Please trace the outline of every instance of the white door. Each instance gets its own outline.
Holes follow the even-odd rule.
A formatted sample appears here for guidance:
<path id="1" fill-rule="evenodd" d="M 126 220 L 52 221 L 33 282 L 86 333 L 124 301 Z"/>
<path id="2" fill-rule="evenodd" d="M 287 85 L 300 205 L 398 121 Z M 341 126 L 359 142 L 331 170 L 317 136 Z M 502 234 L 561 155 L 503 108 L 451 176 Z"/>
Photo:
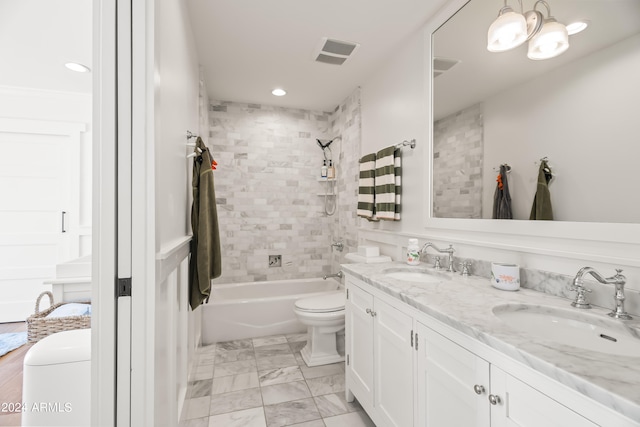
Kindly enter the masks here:
<path id="1" fill-rule="evenodd" d="M 413 379 L 413 372 L 412 317 L 404 313 L 388 304 L 376 299 L 373 313 L 375 333 L 374 337 L 375 347 L 374 355 L 375 369 L 375 399 L 374 406 L 378 408 L 381 417 L 387 425 L 397 427 L 412 426 L 414 418 Z"/>
<path id="2" fill-rule="evenodd" d="M 596 427 L 596 424 L 521 381 L 492 365 L 491 370 L 491 392 L 494 397 L 491 407 L 491 427 L 532 427 L 536 426 L 555 427 Z"/>
<path id="3" fill-rule="evenodd" d="M 422 324 L 418 323 L 417 327 L 418 341 L 418 425 L 422 427 L 463 426 L 489 427 L 490 423 L 490 404 L 488 398 L 490 391 L 489 363 Z"/>
<path id="4" fill-rule="evenodd" d="M 346 315 L 346 334 L 348 361 L 346 369 L 348 387 L 353 387 L 355 391 L 359 393 L 357 397 L 360 402 L 367 407 L 373 407 L 373 352 L 374 348 L 373 341 L 373 318 L 370 313 L 373 308 L 373 296 L 355 285 L 348 284 L 348 295 Z"/>
<path id="5" fill-rule="evenodd" d="M 86 130 L 86 124 L 40 121 L 0 117 L 0 322 L 24 321 L 34 310 L 34 304 L 38 295 L 51 287 L 43 285 L 44 281 L 55 278 L 55 264 L 79 257 L 79 218 L 80 134 Z"/>

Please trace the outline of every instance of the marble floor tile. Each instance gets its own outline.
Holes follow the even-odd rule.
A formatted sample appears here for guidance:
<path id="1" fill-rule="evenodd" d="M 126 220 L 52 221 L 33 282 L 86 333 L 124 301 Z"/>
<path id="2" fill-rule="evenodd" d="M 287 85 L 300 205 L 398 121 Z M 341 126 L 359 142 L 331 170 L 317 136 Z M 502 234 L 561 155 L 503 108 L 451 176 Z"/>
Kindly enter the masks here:
<path id="1" fill-rule="evenodd" d="M 201 418 L 193 419 L 189 420 L 185 420 L 181 421 L 178 425 L 178 427 L 208 427 L 209 425 L 209 417 L 205 417 Z"/>
<path id="2" fill-rule="evenodd" d="M 213 365 L 203 365 L 201 366 L 197 366 L 193 372 L 192 373 L 192 378 L 189 379 L 193 381 L 209 379 L 213 378 Z"/>
<path id="3" fill-rule="evenodd" d="M 296 361 L 299 366 L 306 366 L 306 363 L 302 357 L 300 352 L 296 352 L 294 355 Z"/>
<path id="4" fill-rule="evenodd" d="M 345 374 L 345 366 L 344 362 L 337 363 L 312 367 L 309 367 L 305 365 L 299 366 L 306 380 L 330 375 L 341 374 L 339 373 Z"/>
<path id="5" fill-rule="evenodd" d="M 215 357 L 215 353 L 211 352 L 210 353 L 206 353 L 200 354 L 197 356 L 197 366 L 201 366 L 210 365 L 214 363 Z"/>
<path id="6" fill-rule="evenodd" d="M 227 350 L 219 352 L 214 355 L 215 359 L 215 363 L 224 363 L 237 361 L 250 360 L 255 358 L 255 354 L 253 349 L 242 349 L 238 350 Z"/>
<path id="7" fill-rule="evenodd" d="M 264 405 L 272 405 L 285 402 L 303 399 L 312 397 L 305 381 L 298 381 L 296 382 L 292 382 L 261 387 Z"/>
<path id="8" fill-rule="evenodd" d="M 336 393 L 332 394 L 328 394 L 314 397 L 318 410 L 323 418 L 328 417 L 345 414 L 351 412 L 362 410 L 362 408 L 355 399 L 352 403 L 347 402 L 343 393 Z"/>
<path id="9" fill-rule="evenodd" d="M 294 342 L 289 342 L 289 346 L 291 350 L 291 352 L 295 353 L 296 352 L 300 352 L 306 345 L 306 341 L 298 341 Z"/>
<path id="10" fill-rule="evenodd" d="M 345 376 L 343 372 L 342 374 L 338 374 L 321 377 L 317 378 L 309 379 L 306 381 L 313 396 L 318 396 L 326 394 L 335 393 L 340 392 L 345 390 Z"/>
<path id="11" fill-rule="evenodd" d="M 268 405 L 264 406 L 264 410 L 266 417 L 268 427 L 280 427 L 312 420 L 321 419 L 320 415 L 316 407 L 313 399 L 309 398 L 296 401 L 286 402 L 274 405 Z"/>
<path id="12" fill-rule="evenodd" d="M 212 389 L 211 394 L 213 395 L 252 388 L 259 387 L 258 375 L 257 372 L 250 372 L 236 375 L 214 378 L 212 382 Z"/>
<path id="13" fill-rule="evenodd" d="M 318 420 L 314 420 L 301 423 L 298 423 L 290 425 L 290 427 L 325 427 L 324 421 L 321 419 L 316 419 Z"/>
<path id="14" fill-rule="evenodd" d="M 209 427 L 266 427 L 264 412 L 262 407 L 249 409 L 209 417 Z"/>
<path id="15" fill-rule="evenodd" d="M 265 386 L 296 381 L 305 380 L 299 366 L 290 366 L 288 367 L 278 368 L 260 371 L 258 373 L 260 385 L 264 387 Z"/>
<path id="16" fill-rule="evenodd" d="M 249 360 L 245 360 L 232 362 L 220 363 L 215 363 L 213 371 L 213 378 L 215 378 L 232 375 L 236 375 L 242 373 L 257 372 L 256 362 L 253 358 Z"/>
<path id="17" fill-rule="evenodd" d="M 290 334 L 286 335 L 287 341 L 290 342 L 306 342 L 307 340 L 307 334 L 306 332 L 304 333 Z"/>
<path id="18" fill-rule="evenodd" d="M 252 388 L 250 389 L 243 390 L 227 393 L 214 395 L 211 399 L 210 408 L 210 415 L 216 415 L 263 406 L 263 403 L 260 388 Z"/>
<path id="19" fill-rule="evenodd" d="M 215 352 L 216 348 L 216 344 L 214 343 L 215 344 L 206 345 L 201 347 L 197 349 L 197 354 L 204 354 L 211 353 Z"/>
<path id="20" fill-rule="evenodd" d="M 204 380 L 199 380 L 189 383 L 188 388 L 188 392 L 187 396 L 190 398 L 194 398 L 198 397 L 209 396 L 211 393 L 212 383 L 212 379 L 206 379 Z"/>
<path id="21" fill-rule="evenodd" d="M 324 420 L 326 427 L 376 427 L 375 425 L 364 411 L 359 411 L 333 417 L 324 418 Z"/>
<path id="22" fill-rule="evenodd" d="M 276 344 L 287 344 L 287 338 L 283 335 L 277 335 L 275 336 L 264 337 L 258 338 L 253 338 L 253 344 L 254 348 Z"/>
<path id="23" fill-rule="evenodd" d="M 292 354 L 291 348 L 287 342 L 282 344 L 276 344 L 259 347 L 255 349 L 255 355 L 256 359 L 266 358 L 275 356 L 279 355 L 283 355 Z"/>
<path id="24" fill-rule="evenodd" d="M 293 354 L 286 354 L 282 355 L 278 355 L 268 358 L 256 359 L 257 365 L 259 371 L 265 370 L 298 365 L 297 361 Z"/>
<path id="25" fill-rule="evenodd" d="M 184 418 L 187 420 L 205 417 L 209 415 L 209 408 L 210 396 L 205 396 L 203 397 L 185 399 L 185 403 L 186 407 L 182 410 L 186 410 L 186 415 Z"/>
<path id="26" fill-rule="evenodd" d="M 307 333 L 295 334 L 279 335 L 218 343 L 200 348 L 195 353 L 183 411 L 183 418 L 178 427 L 282 427 L 376 427 L 355 400 L 352 404 L 345 401 L 344 382 L 345 366 L 344 362 L 308 368 L 299 351 L 306 345 Z"/>
<path id="27" fill-rule="evenodd" d="M 238 340 L 222 342 L 216 343 L 216 352 L 219 352 L 227 350 L 234 350 L 249 349 L 253 348 L 252 339 L 244 339 L 242 340 Z"/>

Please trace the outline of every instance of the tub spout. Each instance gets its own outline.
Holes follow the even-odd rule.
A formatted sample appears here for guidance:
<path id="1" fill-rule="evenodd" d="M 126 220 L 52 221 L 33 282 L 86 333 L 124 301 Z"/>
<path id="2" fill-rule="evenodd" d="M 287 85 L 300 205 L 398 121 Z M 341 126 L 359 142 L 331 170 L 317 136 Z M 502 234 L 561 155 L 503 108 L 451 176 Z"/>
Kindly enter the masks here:
<path id="1" fill-rule="evenodd" d="M 324 281 L 325 280 L 331 277 L 343 278 L 343 274 L 342 271 L 338 271 L 337 273 L 333 274 L 331 274 L 323 276 Z"/>

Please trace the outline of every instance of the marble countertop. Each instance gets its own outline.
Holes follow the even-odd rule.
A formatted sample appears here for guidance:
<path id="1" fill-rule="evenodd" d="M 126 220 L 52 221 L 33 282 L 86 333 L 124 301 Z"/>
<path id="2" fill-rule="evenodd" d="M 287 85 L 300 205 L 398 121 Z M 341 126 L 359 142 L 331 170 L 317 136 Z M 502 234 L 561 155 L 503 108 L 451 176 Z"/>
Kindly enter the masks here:
<path id="1" fill-rule="evenodd" d="M 398 262 L 374 264 L 342 264 L 343 271 L 396 298 L 504 354 L 634 420 L 640 420 L 640 357 L 614 355 L 581 349 L 540 339 L 533 339 L 528 333 L 519 331 L 511 327 L 492 312 L 493 307 L 504 304 L 524 304 L 580 311 L 580 315 L 587 311 L 571 308 L 570 300 L 523 288 L 515 292 L 503 291 L 491 286 L 489 279 L 476 276 L 463 277 L 459 274 L 433 270 L 424 264 L 414 267 Z M 392 268 L 424 270 L 443 279 L 437 283 L 422 284 L 389 278 L 383 271 Z M 633 321 L 620 321 L 620 328 L 635 336 L 640 338 L 640 319 L 636 316 Z M 607 314 L 611 310 L 595 307 L 585 315 L 611 321 Z"/>

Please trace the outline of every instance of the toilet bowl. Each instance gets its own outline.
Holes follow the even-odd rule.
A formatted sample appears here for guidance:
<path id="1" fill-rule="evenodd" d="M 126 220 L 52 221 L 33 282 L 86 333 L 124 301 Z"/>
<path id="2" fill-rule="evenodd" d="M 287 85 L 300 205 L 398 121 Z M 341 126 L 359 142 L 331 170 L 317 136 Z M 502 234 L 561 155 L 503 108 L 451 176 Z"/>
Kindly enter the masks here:
<path id="1" fill-rule="evenodd" d="M 339 362 L 344 360 L 344 356 L 337 351 L 336 333 L 345 328 L 345 291 L 337 291 L 322 295 L 300 299 L 295 302 L 294 312 L 301 323 L 307 326 L 307 344 L 301 351 L 302 358 L 308 366 L 317 366 Z"/>

